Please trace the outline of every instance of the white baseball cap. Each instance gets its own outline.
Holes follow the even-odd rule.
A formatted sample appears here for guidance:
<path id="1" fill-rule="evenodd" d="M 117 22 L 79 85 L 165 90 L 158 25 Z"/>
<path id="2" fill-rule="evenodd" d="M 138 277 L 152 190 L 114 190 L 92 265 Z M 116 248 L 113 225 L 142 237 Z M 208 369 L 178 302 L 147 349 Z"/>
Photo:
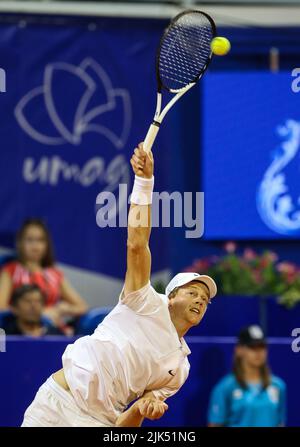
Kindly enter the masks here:
<path id="1" fill-rule="evenodd" d="M 184 273 L 180 273 L 173 277 L 166 287 L 165 292 L 167 296 L 176 288 L 184 285 L 192 281 L 197 281 L 202 282 L 206 284 L 210 292 L 210 299 L 212 299 L 217 293 L 217 287 L 215 281 L 210 277 L 206 275 L 201 275 L 197 273 L 190 272 L 186 272 Z"/>

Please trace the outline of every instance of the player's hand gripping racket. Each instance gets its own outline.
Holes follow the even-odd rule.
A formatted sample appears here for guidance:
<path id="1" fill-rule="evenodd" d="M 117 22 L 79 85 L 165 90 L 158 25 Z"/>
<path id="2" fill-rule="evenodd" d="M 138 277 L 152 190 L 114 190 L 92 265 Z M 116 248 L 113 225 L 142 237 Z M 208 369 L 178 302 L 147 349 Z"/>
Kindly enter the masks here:
<path id="1" fill-rule="evenodd" d="M 165 31 L 161 39 L 156 58 L 157 94 L 157 104 L 153 122 L 150 127 L 146 136 L 143 146 L 145 151 L 151 150 L 161 123 L 166 114 L 179 98 L 192 88 L 201 77 L 207 68 L 212 58 L 212 54 L 210 45 L 212 40 L 216 35 L 216 27 L 212 18 L 204 12 L 193 10 L 187 10 L 177 15 L 171 22 Z M 175 95 L 161 112 L 162 102 L 162 88 Z"/>

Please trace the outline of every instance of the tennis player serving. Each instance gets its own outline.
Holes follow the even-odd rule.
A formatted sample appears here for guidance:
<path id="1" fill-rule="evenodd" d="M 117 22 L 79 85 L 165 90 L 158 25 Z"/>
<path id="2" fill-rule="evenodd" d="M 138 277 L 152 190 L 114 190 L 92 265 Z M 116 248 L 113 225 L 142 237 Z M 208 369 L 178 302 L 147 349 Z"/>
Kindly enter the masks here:
<path id="1" fill-rule="evenodd" d="M 127 259 L 127 269 L 124 287 L 120 295 L 118 304 L 96 329 L 93 335 L 80 338 L 66 348 L 62 358 L 63 368 L 54 374 L 41 386 L 34 400 L 25 413 L 23 426 L 125 426 L 132 427 L 141 426 L 144 418 L 157 419 L 163 416 L 168 407 L 165 400 L 176 393 L 187 379 L 190 366 L 187 358 L 190 351 L 183 337 L 191 327 L 199 324 L 205 313 L 209 302 L 216 294 L 217 288 L 212 278 L 194 273 L 178 273 L 167 286 L 165 295 L 158 294 L 150 284 L 151 258 L 149 242 L 151 228 L 150 221 L 152 194 L 154 185 L 153 168 L 154 164 L 152 152 L 145 152 L 141 143 L 134 151 L 131 162 L 135 176 L 128 222 Z M 144 223 L 137 226 L 137 220 Z"/>

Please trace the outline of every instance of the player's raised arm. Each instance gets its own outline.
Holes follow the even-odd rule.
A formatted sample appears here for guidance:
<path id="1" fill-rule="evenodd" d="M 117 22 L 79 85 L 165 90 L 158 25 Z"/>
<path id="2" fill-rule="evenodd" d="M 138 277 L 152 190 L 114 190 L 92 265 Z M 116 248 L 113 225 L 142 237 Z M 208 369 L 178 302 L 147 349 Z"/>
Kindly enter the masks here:
<path id="1" fill-rule="evenodd" d="M 152 195 L 154 183 L 153 170 L 154 165 L 152 152 L 145 152 L 141 142 L 138 147 L 134 151 L 131 161 L 132 168 L 135 174 L 135 180 L 131 198 L 131 204 L 129 212 L 128 221 L 127 256 L 127 268 L 125 280 L 125 295 L 138 290 L 147 284 L 150 278 L 151 264 L 151 255 L 149 247 L 149 241 L 151 229 L 151 209 Z"/>

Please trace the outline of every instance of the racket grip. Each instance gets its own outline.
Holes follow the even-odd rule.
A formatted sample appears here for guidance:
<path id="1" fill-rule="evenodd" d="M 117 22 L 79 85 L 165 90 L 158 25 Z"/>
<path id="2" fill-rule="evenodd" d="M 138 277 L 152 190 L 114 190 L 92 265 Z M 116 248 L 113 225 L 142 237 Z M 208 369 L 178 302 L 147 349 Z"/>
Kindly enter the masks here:
<path id="1" fill-rule="evenodd" d="M 151 125 L 145 138 L 143 145 L 144 150 L 147 152 L 149 152 L 150 151 L 152 147 L 156 137 L 159 130 L 159 125 L 157 124 L 151 124 Z"/>

